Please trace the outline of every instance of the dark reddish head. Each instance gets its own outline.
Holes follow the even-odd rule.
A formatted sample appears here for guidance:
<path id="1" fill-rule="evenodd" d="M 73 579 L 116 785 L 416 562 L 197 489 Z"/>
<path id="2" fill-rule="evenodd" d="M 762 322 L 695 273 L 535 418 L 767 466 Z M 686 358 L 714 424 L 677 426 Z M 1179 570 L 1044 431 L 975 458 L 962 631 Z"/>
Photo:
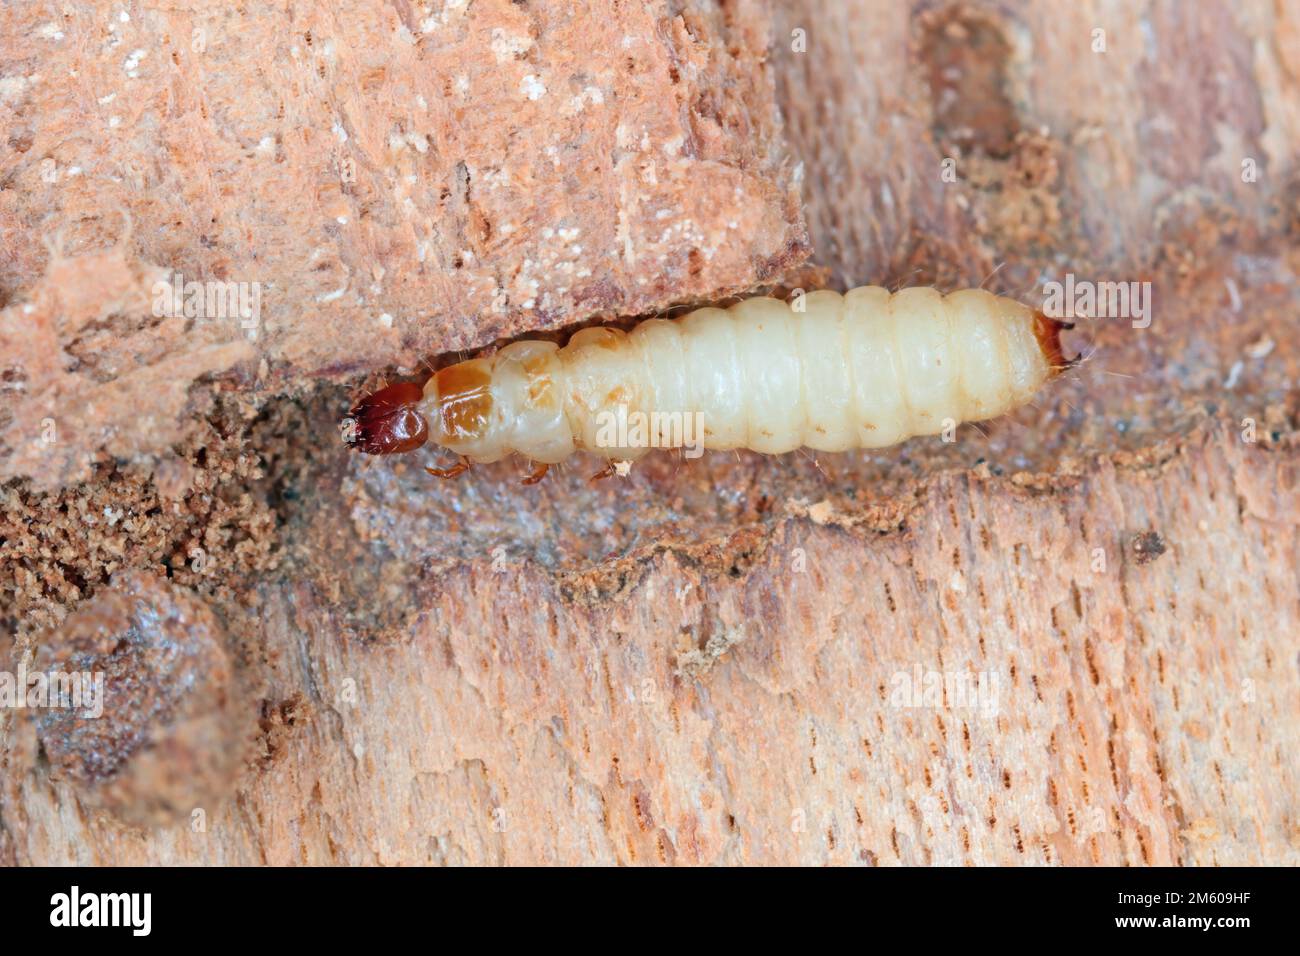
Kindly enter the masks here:
<path id="1" fill-rule="evenodd" d="M 410 382 L 394 384 L 373 393 L 358 402 L 343 423 L 344 440 L 351 447 L 366 454 L 381 455 L 401 453 L 414 450 L 424 445 L 429 437 L 427 422 L 417 409 L 423 397 L 423 387 Z"/>

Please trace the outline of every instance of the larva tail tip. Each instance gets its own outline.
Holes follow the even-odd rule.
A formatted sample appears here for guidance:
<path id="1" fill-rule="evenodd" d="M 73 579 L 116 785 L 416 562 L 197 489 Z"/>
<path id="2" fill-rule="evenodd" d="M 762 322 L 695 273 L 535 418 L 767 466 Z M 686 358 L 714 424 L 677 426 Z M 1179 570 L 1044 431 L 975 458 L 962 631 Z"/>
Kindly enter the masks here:
<path id="1" fill-rule="evenodd" d="M 1060 337 L 1061 331 L 1074 328 L 1073 324 L 1050 318 L 1041 311 L 1034 311 L 1033 316 L 1033 331 L 1045 360 L 1054 373 L 1060 373 L 1077 364 L 1078 359 L 1067 361 L 1062 351 Z"/>
<path id="2" fill-rule="evenodd" d="M 427 422 L 417 407 L 423 396 L 423 389 L 415 383 L 405 382 L 388 386 L 365 397 L 352 408 L 344 427 L 344 440 L 349 447 L 366 454 L 381 455 L 408 452 L 419 448 L 427 442 L 429 435 Z"/>

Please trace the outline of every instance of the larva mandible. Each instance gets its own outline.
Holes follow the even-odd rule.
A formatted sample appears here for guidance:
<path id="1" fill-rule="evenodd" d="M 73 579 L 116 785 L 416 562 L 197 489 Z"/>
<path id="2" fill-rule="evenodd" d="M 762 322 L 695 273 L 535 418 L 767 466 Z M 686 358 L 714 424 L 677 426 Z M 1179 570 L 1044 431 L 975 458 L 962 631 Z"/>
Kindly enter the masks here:
<path id="1" fill-rule="evenodd" d="M 424 385 L 397 383 L 365 397 L 352 410 L 346 429 L 348 444 L 362 452 L 379 455 L 413 451 L 431 440 L 461 456 L 461 464 L 449 469 L 426 469 L 444 478 L 463 472 L 471 463 L 495 461 L 514 451 L 543 466 L 527 480 L 536 481 L 550 465 L 581 449 L 613 461 L 631 461 L 652 448 L 687 446 L 691 422 L 700 423 L 700 447 L 712 449 L 746 448 L 775 455 L 803 447 L 828 452 L 887 446 L 914 436 L 937 434 L 954 423 L 994 418 L 1027 402 L 1049 378 L 1074 363 L 1063 360 L 1059 333 L 1068 326 L 1013 300 L 973 288 L 944 295 L 931 288 L 911 288 L 892 293 L 880 287 L 859 287 L 842 295 L 827 290 L 806 294 L 801 309 L 768 297 L 749 298 L 727 309 L 701 308 L 675 320 L 646 319 L 628 333 L 608 327 L 583 328 L 563 348 L 546 341 L 518 341 L 491 355 L 442 368 Z"/>

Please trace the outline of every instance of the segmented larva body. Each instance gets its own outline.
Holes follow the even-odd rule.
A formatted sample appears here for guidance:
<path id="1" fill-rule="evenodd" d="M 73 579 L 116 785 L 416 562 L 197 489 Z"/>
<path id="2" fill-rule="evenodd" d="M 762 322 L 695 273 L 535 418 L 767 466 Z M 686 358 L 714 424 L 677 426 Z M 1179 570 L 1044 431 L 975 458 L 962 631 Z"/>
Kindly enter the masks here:
<path id="1" fill-rule="evenodd" d="M 780 454 L 802 447 L 827 452 L 887 446 L 914 436 L 937 434 L 954 423 L 994 418 L 1026 402 L 1065 363 L 1060 352 L 1060 324 L 1013 300 L 975 289 L 943 295 L 931 288 L 910 288 L 892 294 L 881 287 L 861 287 L 844 294 L 816 291 L 791 304 L 771 298 L 750 298 L 727 309 L 703 308 L 671 321 L 651 318 L 627 332 L 602 326 L 579 330 L 562 349 L 551 342 L 519 341 L 492 355 L 443 368 L 423 386 L 395 384 L 355 407 L 353 444 L 371 454 L 410 450 L 430 439 L 473 462 L 490 462 L 514 452 L 543 464 L 555 463 L 582 449 L 611 460 L 633 460 L 653 447 L 673 447 L 688 439 L 677 425 L 683 418 L 700 422 L 702 447 Z M 647 423 L 648 431 L 608 429 L 619 419 Z M 611 433 L 637 441 L 609 441 Z"/>

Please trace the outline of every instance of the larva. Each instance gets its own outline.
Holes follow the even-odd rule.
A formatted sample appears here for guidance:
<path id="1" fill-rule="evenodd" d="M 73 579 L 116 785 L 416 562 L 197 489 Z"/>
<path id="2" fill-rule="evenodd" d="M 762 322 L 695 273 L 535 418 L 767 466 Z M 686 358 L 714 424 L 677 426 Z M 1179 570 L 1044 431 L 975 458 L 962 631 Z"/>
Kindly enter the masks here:
<path id="1" fill-rule="evenodd" d="M 544 341 L 517 341 L 493 355 L 445 367 L 421 387 L 412 383 L 394 384 L 363 399 L 353 408 L 345 430 L 350 445 L 367 454 L 410 452 L 430 440 L 462 456 L 455 469 L 427 469 L 443 477 L 462 472 L 470 463 L 495 461 L 512 452 L 525 456 L 545 467 L 583 449 L 613 461 L 631 461 L 652 448 L 690 445 L 695 422 L 699 446 L 709 449 L 746 448 L 775 455 L 803 447 L 825 452 L 888 446 L 914 436 L 937 434 L 954 423 L 995 418 L 1028 401 L 1052 376 L 1068 366 L 1061 353 L 1060 330 L 1069 327 L 1010 299 L 974 289 L 943 295 L 931 288 L 908 288 L 892 294 L 881 287 L 858 287 L 843 295 L 825 290 L 806 295 L 799 307 L 771 298 L 750 298 L 727 309 L 701 308 L 675 320 L 649 319 L 627 332 L 603 326 L 581 330 L 562 348 Z"/>

